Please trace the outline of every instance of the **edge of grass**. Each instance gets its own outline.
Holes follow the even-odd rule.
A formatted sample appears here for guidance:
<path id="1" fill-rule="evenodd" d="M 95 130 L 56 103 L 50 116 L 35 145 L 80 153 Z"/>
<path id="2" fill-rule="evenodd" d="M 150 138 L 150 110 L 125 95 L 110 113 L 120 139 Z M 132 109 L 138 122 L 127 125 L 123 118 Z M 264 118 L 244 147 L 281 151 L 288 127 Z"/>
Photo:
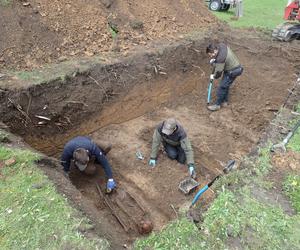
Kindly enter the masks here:
<path id="1" fill-rule="evenodd" d="M 108 243 L 105 239 L 90 240 L 84 237 L 78 230 L 79 227 L 88 229 L 90 222 L 68 204 L 67 199 L 58 193 L 52 183 L 35 164 L 35 161 L 41 156 L 28 150 L 23 150 L 15 148 L 7 148 L 0 144 L 0 162 L 5 165 L 0 168 L 0 248 L 3 249 L 93 249 L 108 249 Z"/>
<path id="2" fill-rule="evenodd" d="M 259 199 L 252 191 L 255 184 L 265 189 L 271 188 L 272 183 L 266 182 L 264 177 L 268 174 L 272 167 L 270 161 L 270 144 L 267 144 L 267 146 L 259 150 L 258 158 L 245 158 L 247 168 L 233 172 L 221 178 L 215 186 L 217 196 L 209 208 L 204 214 L 204 219 L 197 229 L 192 222 L 189 222 L 184 215 L 178 220 L 166 227 L 160 232 L 154 233 L 148 238 L 140 239 L 134 244 L 135 249 L 174 249 L 175 246 L 179 249 L 230 249 L 232 244 L 238 244 L 244 249 L 296 249 L 300 244 L 300 239 L 298 235 L 300 232 L 300 215 L 290 216 L 284 213 L 282 208 L 271 203 L 267 204 Z M 194 240 L 190 240 L 189 235 L 193 235 Z M 195 243 L 198 247 L 194 247 Z M 177 239 L 181 240 L 179 243 Z"/>
<path id="3" fill-rule="evenodd" d="M 294 208 L 297 212 L 298 213 L 300 213 L 300 175 L 293 174 L 289 174 L 285 179 L 283 185 L 284 190 L 287 195 L 290 199 Z"/>

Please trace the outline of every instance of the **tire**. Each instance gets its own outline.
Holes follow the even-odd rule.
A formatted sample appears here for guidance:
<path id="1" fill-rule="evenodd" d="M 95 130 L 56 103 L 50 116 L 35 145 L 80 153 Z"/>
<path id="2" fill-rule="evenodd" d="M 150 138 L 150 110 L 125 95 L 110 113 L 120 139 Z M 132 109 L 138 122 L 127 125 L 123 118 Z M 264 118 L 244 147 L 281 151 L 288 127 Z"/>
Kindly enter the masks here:
<path id="1" fill-rule="evenodd" d="M 222 11 L 228 11 L 230 7 L 230 4 L 223 4 L 221 10 Z"/>
<path id="2" fill-rule="evenodd" d="M 221 1 L 219 0 L 211 0 L 209 3 L 209 9 L 213 11 L 220 11 L 222 6 Z"/>

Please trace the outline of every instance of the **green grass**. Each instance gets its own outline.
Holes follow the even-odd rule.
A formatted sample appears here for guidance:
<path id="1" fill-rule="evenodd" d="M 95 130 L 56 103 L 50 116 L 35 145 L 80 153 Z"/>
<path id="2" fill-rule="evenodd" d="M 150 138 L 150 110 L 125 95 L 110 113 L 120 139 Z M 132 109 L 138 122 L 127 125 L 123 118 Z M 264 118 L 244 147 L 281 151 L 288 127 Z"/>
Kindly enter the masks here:
<path id="1" fill-rule="evenodd" d="M 8 159 L 15 159 L 15 164 L 1 168 L 0 183 L 0 249 L 102 249 L 107 247 L 107 242 L 103 240 L 93 241 L 87 239 L 76 229 L 80 226 L 88 226 L 88 220 L 83 218 L 72 208 L 68 204 L 66 199 L 57 193 L 53 185 L 42 173 L 35 165 L 34 162 L 39 156 L 27 150 L 11 149 L 0 146 L 0 158 L 2 162 Z"/>
<path id="2" fill-rule="evenodd" d="M 296 132 L 295 132 L 293 136 L 290 140 L 287 146 L 287 148 L 296 152 L 300 152 L 300 128 L 298 128 Z M 290 121 L 289 125 L 291 129 L 295 126 L 300 119 L 300 117 L 296 117 L 296 118 Z M 296 112 L 300 113 L 300 102 L 295 108 L 295 112 Z"/>
<path id="3" fill-rule="evenodd" d="M 0 6 L 9 6 L 11 4 L 11 0 L 0 0 Z"/>
<path id="4" fill-rule="evenodd" d="M 3 142 L 5 142 L 9 140 L 9 136 L 8 133 L 3 130 L 0 129 L 0 143 Z"/>
<path id="5" fill-rule="evenodd" d="M 236 239 L 243 249 L 300 249 L 300 215 L 292 216 L 285 214 L 279 204 L 267 203 L 268 199 L 259 200 L 252 191 L 256 185 L 267 190 L 273 185 L 265 178 L 271 169 L 269 147 L 268 146 L 260 150 L 258 158 L 246 158 L 245 160 L 248 167 L 240 171 L 235 171 L 220 179 L 215 187 L 217 193 L 217 197 L 204 215 L 204 221 L 200 226 L 199 230 L 190 222 L 183 218 L 170 224 L 159 233 L 152 234 L 150 237 L 138 240 L 135 245 L 135 249 L 230 249 L 231 247 L 229 243 L 230 239 Z"/>
<path id="6" fill-rule="evenodd" d="M 300 103 L 298 103 L 294 108 L 295 112 L 298 112 L 299 114 L 300 110 Z"/>
<path id="7" fill-rule="evenodd" d="M 32 71 L 23 71 L 19 72 L 16 74 L 19 79 L 26 81 L 31 80 L 29 81 L 36 82 L 40 82 L 44 80 L 43 75 L 42 73 L 36 70 Z"/>
<path id="8" fill-rule="evenodd" d="M 8 75 L 12 77 L 15 81 L 19 81 L 23 83 L 23 85 L 28 85 L 44 83 L 48 83 L 54 80 L 59 79 L 63 82 L 68 78 L 73 77 L 77 75 L 85 72 L 96 64 L 103 63 L 104 59 L 100 56 L 96 56 L 88 59 L 84 58 L 80 58 L 76 60 L 65 61 L 60 63 L 44 65 L 42 69 L 37 69 L 30 71 L 15 71 L 13 70 L 5 72 Z"/>
<path id="9" fill-rule="evenodd" d="M 300 243 L 299 237 L 297 236 L 300 231 L 300 216 L 290 217 L 283 212 L 281 208 L 275 207 L 260 202 L 252 195 L 248 187 L 244 187 L 233 192 L 226 190 L 222 192 L 205 215 L 205 220 L 202 226 L 207 232 L 208 237 L 208 242 L 210 242 L 210 249 L 221 249 L 227 246 L 224 243 L 228 240 L 229 236 L 239 238 L 244 249 L 297 249 Z"/>
<path id="10" fill-rule="evenodd" d="M 181 219 L 174 222 L 168 225 L 162 232 L 158 233 L 153 233 L 150 237 L 143 239 L 137 241 L 135 245 L 135 249 L 145 250 L 146 249 L 154 249 L 159 250 L 170 249 L 193 250 L 197 250 L 201 246 L 203 241 L 199 234 L 197 227 L 192 223 L 185 218 L 181 218 Z"/>
<path id="11" fill-rule="evenodd" d="M 235 16 L 234 9 L 231 9 L 227 12 L 213 12 L 216 16 L 223 20 L 227 22 L 234 27 L 253 27 L 260 28 L 273 29 L 279 24 L 284 22 L 283 18 L 284 14 L 284 10 L 288 0 L 244 0 L 243 3 L 244 12 L 243 13 L 243 17 L 236 21 L 230 19 Z"/>
<path id="12" fill-rule="evenodd" d="M 287 176 L 284 182 L 284 189 L 287 195 L 288 195 L 292 202 L 293 206 L 298 213 L 300 213 L 300 176 L 298 175 L 293 175 L 291 174 Z"/>
<path id="13" fill-rule="evenodd" d="M 298 129 L 294 135 L 290 140 L 288 145 L 287 148 L 292 150 L 296 152 L 300 152 L 300 129 Z"/>
<path id="14" fill-rule="evenodd" d="M 157 250 L 178 249 L 229 249 L 228 242 L 230 238 L 238 239 L 243 249 L 299 249 L 300 243 L 299 232 L 300 234 L 300 215 L 291 217 L 285 214 L 281 208 L 272 206 L 262 203 L 255 198 L 246 186 L 235 191 L 224 190 L 220 193 L 204 216 L 204 220 L 199 231 L 194 224 L 183 218 L 168 225 L 162 232 L 154 234 L 147 238 L 138 240 L 135 245 L 135 249 L 153 249 Z"/>

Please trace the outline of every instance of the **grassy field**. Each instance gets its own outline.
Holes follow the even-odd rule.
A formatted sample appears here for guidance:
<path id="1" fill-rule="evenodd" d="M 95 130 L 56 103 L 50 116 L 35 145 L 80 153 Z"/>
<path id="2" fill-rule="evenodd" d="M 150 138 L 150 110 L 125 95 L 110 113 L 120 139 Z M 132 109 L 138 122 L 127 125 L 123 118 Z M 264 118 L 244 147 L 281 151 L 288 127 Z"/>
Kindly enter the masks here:
<path id="1" fill-rule="evenodd" d="M 223 20 L 224 20 L 234 27 L 256 27 L 270 29 L 274 29 L 278 25 L 283 22 L 284 9 L 287 4 L 287 0 L 243 0 L 243 16 L 238 20 L 234 20 L 231 18 L 235 16 L 235 10 L 231 9 L 226 12 L 213 12 L 216 16 Z"/>
<path id="2" fill-rule="evenodd" d="M 89 228 L 89 222 L 68 205 L 66 198 L 57 193 L 54 186 L 40 170 L 35 166 L 34 162 L 39 156 L 27 150 L 11 149 L 0 144 L 0 245 L 0 249 L 107 249 L 108 243 L 104 240 L 92 241 L 87 239 L 78 231 L 78 227 Z M 0 134 L 5 135 L 2 131 Z"/>

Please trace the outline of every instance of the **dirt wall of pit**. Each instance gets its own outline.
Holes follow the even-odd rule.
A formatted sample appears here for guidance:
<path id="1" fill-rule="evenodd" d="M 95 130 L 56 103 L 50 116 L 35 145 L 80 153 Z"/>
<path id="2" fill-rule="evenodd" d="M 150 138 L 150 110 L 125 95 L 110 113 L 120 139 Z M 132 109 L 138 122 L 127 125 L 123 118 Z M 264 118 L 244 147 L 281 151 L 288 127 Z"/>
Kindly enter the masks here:
<path id="1" fill-rule="evenodd" d="M 50 82 L 33 85 L 19 89 L 1 90 L 1 95 L 0 108 L 1 120 L 11 128 L 12 132 L 17 133 L 25 138 L 35 137 L 41 140 L 44 136 L 48 137 L 54 134 L 65 134 L 70 130 L 92 115 L 100 112 L 103 106 L 112 105 L 117 100 L 124 96 L 136 86 L 145 84 L 150 87 L 160 82 L 162 87 L 168 84 L 169 79 L 179 73 L 187 74 L 193 71 L 200 72 L 199 76 L 204 77 L 208 69 L 207 60 L 205 53 L 205 47 L 207 43 L 207 39 L 203 37 L 201 39 L 193 40 L 192 39 L 175 42 L 165 45 L 161 45 L 148 51 L 139 50 L 133 55 L 127 58 L 120 58 L 117 62 L 102 64 L 98 64 L 86 71 L 68 76 L 63 79 L 56 79 Z M 185 94 L 193 90 L 193 86 L 183 86 L 178 94 Z M 167 95 L 160 100 L 148 100 L 148 102 L 154 101 L 156 105 L 160 103 L 167 102 L 171 96 Z M 134 113 L 126 115 L 116 122 L 135 116 Z M 142 95 L 145 88 L 140 90 Z M 169 83 L 170 91 L 173 87 Z"/>
<path id="2" fill-rule="evenodd" d="M 115 146 L 109 156 L 119 187 L 125 187 L 150 209 L 156 231 L 176 216 L 170 204 L 177 209 L 190 198 L 178 194 L 178 182 L 187 174 L 186 166 L 174 166 L 174 162 L 161 155 L 159 168 L 148 170 L 147 159 L 139 162 L 134 154 L 138 146 L 147 158 L 150 149 L 152 132 L 156 124 L 168 116 L 179 118 L 192 140 L 199 179 L 201 184 L 211 180 L 221 168 L 219 161 L 226 161 L 230 157 L 240 160 L 258 142 L 262 132 L 273 118 L 275 113 L 280 107 L 293 87 L 298 59 L 293 53 L 298 47 L 287 48 L 269 41 L 249 32 L 235 34 L 227 31 L 218 35 L 228 42 L 238 56 L 245 69 L 243 75 L 238 78 L 231 90 L 230 105 L 215 113 L 210 113 L 206 107 L 207 80 L 209 72 L 208 58 L 204 54 L 208 39 L 204 35 L 167 44 L 157 44 L 147 51 L 139 49 L 131 56 L 103 64 L 98 64 L 82 72 L 75 72 L 63 80 L 59 79 L 18 89 L 3 89 L 1 99 L 0 113 L 3 121 L 16 133 L 20 135 L 33 147 L 49 155 L 59 156 L 65 142 L 72 137 L 80 134 L 89 135 L 94 139 L 110 142 Z M 99 228 L 100 234 L 105 224 L 112 225 L 107 227 L 107 231 L 118 245 L 126 239 L 131 243 L 135 236 L 129 237 L 107 210 L 103 209 L 99 203 L 95 182 L 106 185 L 102 172 L 93 179 L 80 177 L 71 179 L 76 188 L 64 179 L 61 173 L 61 167 L 58 163 L 55 168 L 44 167 L 47 175 L 53 180 L 60 191 L 68 196 L 86 212 Z M 206 203 L 213 198 L 214 194 L 209 194 L 203 199 Z"/>

